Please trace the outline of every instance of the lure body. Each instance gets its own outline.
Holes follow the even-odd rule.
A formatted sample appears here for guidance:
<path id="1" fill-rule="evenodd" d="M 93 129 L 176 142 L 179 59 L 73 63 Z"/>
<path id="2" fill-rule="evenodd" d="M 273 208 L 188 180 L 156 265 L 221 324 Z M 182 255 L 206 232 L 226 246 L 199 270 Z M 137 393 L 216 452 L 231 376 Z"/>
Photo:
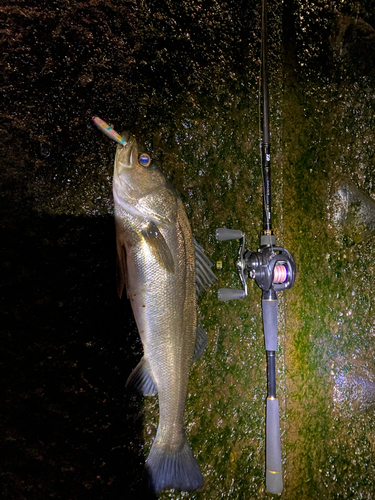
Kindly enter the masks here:
<path id="1" fill-rule="evenodd" d="M 125 146 L 127 142 L 126 142 L 124 138 L 119 134 L 109 125 L 101 119 L 98 117 L 92 117 L 92 119 L 97 128 L 102 131 L 105 135 L 119 144 L 123 146 Z"/>

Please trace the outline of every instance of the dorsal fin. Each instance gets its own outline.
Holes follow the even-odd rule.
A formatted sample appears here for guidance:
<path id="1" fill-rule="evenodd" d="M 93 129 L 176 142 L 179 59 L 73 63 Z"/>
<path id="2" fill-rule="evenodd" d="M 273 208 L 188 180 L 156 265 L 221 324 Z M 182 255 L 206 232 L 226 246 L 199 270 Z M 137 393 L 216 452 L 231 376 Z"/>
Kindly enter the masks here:
<path id="1" fill-rule="evenodd" d="M 199 298 L 200 292 L 208 285 L 212 284 L 215 279 L 217 279 L 211 269 L 213 265 L 206 255 L 205 255 L 202 247 L 194 239 L 196 271 L 196 288 L 197 298 Z"/>
<path id="2" fill-rule="evenodd" d="M 200 358 L 204 351 L 206 347 L 207 343 L 207 335 L 201 324 L 199 320 L 198 319 L 196 333 L 196 338 L 194 351 L 193 358 L 192 362 L 194 363 Z"/>

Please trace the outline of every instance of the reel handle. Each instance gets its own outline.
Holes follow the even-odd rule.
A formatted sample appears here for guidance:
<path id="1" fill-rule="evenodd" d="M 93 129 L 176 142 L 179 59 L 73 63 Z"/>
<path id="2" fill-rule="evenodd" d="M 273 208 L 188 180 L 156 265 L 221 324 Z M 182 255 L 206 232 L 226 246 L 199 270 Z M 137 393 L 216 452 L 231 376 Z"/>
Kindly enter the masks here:
<path id="1" fill-rule="evenodd" d="M 244 233 L 240 230 L 236 230 L 225 228 L 217 228 L 216 231 L 215 235 L 217 240 L 219 241 L 223 241 L 235 239 L 241 239 L 244 235 Z"/>
<path id="2" fill-rule="evenodd" d="M 246 297 L 246 294 L 244 290 L 240 289 L 234 289 L 220 288 L 218 291 L 218 300 L 224 302 L 237 299 L 242 299 Z"/>
<path id="3" fill-rule="evenodd" d="M 247 292 L 246 275 L 244 257 L 245 238 L 245 234 L 240 230 L 236 230 L 225 228 L 217 228 L 215 234 L 217 241 L 223 241 L 236 239 L 240 239 L 240 245 L 237 257 L 236 266 L 241 282 L 243 289 L 230 289 L 222 288 L 218 290 L 218 300 L 224 302 L 237 299 L 242 299 L 247 296 Z"/>

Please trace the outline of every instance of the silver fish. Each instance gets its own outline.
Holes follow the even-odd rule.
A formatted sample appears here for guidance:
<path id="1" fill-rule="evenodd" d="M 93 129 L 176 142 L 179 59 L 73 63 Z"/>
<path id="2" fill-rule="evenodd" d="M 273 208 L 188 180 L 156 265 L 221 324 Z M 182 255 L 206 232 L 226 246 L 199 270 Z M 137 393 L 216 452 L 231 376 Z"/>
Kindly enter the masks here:
<path id="1" fill-rule="evenodd" d="M 146 469 L 154 491 L 158 492 L 166 488 L 174 488 L 186 491 L 203 488 L 203 477 L 186 436 L 183 424 L 190 366 L 202 354 L 208 338 L 197 318 L 197 298 L 201 290 L 216 278 L 211 270 L 212 264 L 194 240 L 183 204 L 173 187 L 159 168 L 152 163 L 149 156 L 142 150 L 134 136 L 124 136 L 127 146 L 117 146 L 114 170 L 113 185 L 118 263 L 118 290 L 120 298 L 125 285 L 144 348 L 144 357 L 130 375 L 127 383 L 147 395 L 159 394 L 159 424 L 156 436 L 146 463 Z"/>

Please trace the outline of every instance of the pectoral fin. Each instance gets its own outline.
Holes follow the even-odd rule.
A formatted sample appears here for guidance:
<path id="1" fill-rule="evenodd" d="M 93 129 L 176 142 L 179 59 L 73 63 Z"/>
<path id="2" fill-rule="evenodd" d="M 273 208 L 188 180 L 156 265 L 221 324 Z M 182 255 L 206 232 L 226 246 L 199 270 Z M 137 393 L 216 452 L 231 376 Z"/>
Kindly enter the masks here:
<path id="1" fill-rule="evenodd" d="M 149 221 L 148 225 L 143 228 L 141 232 L 151 252 L 155 259 L 161 267 L 172 273 L 175 271 L 173 257 L 166 241 L 158 228 L 155 223 Z"/>
<path id="2" fill-rule="evenodd" d="M 116 266 L 117 288 L 117 293 L 121 299 L 124 287 L 125 285 L 127 289 L 127 270 L 126 257 L 125 244 L 122 231 L 116 229 L 116 236 L 117 258 Z"/>

